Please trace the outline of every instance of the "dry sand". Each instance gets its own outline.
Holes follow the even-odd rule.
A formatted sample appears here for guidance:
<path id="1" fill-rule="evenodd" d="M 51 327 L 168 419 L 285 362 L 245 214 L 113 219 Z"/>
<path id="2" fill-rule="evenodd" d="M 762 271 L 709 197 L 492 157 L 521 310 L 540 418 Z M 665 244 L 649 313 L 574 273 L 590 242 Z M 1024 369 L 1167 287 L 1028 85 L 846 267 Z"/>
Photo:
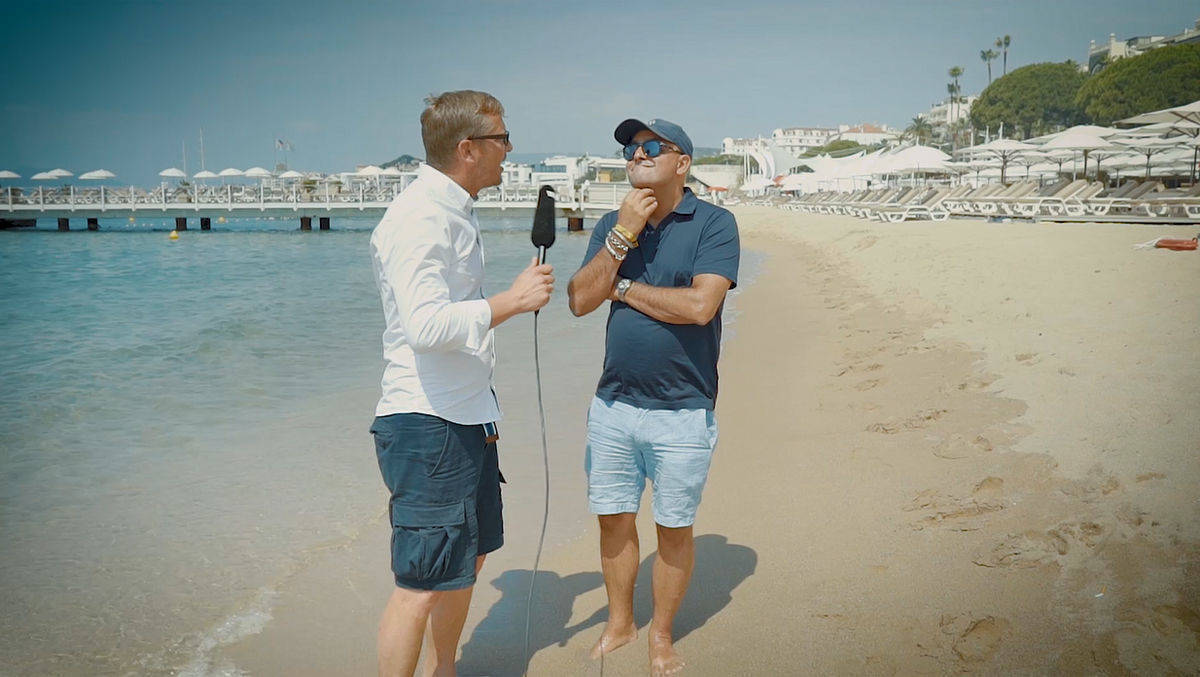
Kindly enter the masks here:
<path id="1" fill-rule="evenodd" d="M 976 222 L 877 224 L 849 218 L 802 215 L 765 208 L 739 208 L 743 246 L 769 255 L 762 272 L 739 296 L 736 333 L 723 352 L 718 412 L 722 435 L 697 527 L 697 567 L 677 623 L 678 646 L 696 675 L 902 674 L 988 673 L 1165 674 L 1200 672 L 1200 300 L 1200 253 L 1134 250 L 1131 245 L 1157 237 L 1192 237 L 1196 228 Z M 277 620 L 261 635 L 231 647 L 224 656 L 253 674 L 369 674 L 375 619 L 386 595 L 386 539 L 371 537 L 308 572 L 276 609 Z M 532 675 L 601 674 L 585 656 L 606 618 L 594 524 L 581 514 L 561 518 L 579 531 L 547 555 L 538 583 Z M 488 563 L 465 634 L 460 674 L 521 674 L 527 551 Z M 646 674 L 645 636 L 606 660 L 605 675 Z M 641 625 L 650 618 L 648 571 L 654 548 L 652 523 L 642 514 L 643 564 L 635 607 Z M 563 444 L 580 442 L 582 418 L 558 433 Z M 560 402 L 585 402 L 591 384 L 580 382 Z M 578 483 L 578 466 L 561 467 L 564 482 Z M 556 506 L 567 513 L 584 510 L 581 501 Z"/>

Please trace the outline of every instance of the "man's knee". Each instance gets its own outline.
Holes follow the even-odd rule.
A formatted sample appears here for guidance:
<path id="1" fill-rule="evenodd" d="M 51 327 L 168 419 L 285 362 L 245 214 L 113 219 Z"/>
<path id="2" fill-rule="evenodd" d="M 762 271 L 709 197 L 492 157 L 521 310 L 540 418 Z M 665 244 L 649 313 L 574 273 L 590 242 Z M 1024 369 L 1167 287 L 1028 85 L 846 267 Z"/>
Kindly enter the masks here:
<path id="1" fill-rule="evenodd" d="M 667 527 L 656 523 L 657 534 L 660 547 L 681 548 L 689 547 L 693 541 L 693 528 L 691 525 L 683 527 Z"/>
<path id="2" fill-rule="evenodd" d="M 636 513 L 618 513 L 607 515 L 598 515 L 598 521 L 602 533 L 606 535 L 614 535 L 627 533 L 636 530 Z"/>
<path id="3" fill-rule="evenodd" d="M 442 597 L 442 591 L 413 589 L 396 586 L 393 591 L 390 605 L 397 613 L 412 613 L 418 616 L 427 616 Z"/>

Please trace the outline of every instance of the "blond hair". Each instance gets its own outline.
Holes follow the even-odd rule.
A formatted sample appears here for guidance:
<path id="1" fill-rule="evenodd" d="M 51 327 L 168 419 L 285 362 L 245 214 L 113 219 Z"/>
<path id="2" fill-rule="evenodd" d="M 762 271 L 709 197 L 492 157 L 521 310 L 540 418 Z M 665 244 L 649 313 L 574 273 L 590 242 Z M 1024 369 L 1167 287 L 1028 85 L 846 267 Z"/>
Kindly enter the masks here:
<path id="1" fill-rule="evenodd" d="M 458 90 L 430 96 L 425 99 L 427 106 L 420 116 L 423 143 L 425 148 L 427 163 L 440 170 L 448 169 L 454 162 L 456 145 L 462 140 L 472 135 L 487 135 L 491 130 L 491 116 L 502 117 L 505 110 L 498 100 L 488 93 L 471 90 Z"/>

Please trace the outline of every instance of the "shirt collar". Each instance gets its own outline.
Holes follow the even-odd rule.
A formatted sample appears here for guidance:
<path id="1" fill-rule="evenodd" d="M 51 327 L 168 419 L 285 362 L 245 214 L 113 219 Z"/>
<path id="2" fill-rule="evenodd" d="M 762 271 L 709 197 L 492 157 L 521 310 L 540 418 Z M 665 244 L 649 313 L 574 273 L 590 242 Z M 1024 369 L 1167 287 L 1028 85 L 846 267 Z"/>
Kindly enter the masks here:
<path id="1" fill-rule="evenodd" d="M 448 176 L 439 170 L 427 164 L 422 163 L 418 168 L 418 179 L 427 184 L 429 193 L 432 198 L 452 208 L 469 213 L 473 207 L 475 201 L 465 189 Z"/>
<path id="2" fill-rule="evenodd" d="M 697 207 L 698 199 L 690 188 L 683 188 L 683 196 L 680 202 L 675 208 L 673 212 L 683 215 L 693 215 Z"/>

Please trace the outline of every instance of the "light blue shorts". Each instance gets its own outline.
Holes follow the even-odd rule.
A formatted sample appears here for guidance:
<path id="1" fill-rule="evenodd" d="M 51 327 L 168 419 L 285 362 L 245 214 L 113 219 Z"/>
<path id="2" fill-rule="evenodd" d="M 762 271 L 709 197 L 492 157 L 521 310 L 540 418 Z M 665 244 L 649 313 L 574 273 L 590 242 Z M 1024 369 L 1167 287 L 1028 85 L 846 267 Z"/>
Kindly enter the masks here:
<path id="1" fill-rule="evenodd" d="M 589 509 L 594 514 L 637 513 L 647 477 L 653 484 L 653 512 L 656 523 L 671 528 L 691 526 L 694 522 L 718 437 L 718 428 L 713 412 L 705 409 L 663 410 L 640 408 L 620 402 L 607 402 L 593 397 L 588 414 L 588 429 L 585 468 L 588 478 Z"/>

